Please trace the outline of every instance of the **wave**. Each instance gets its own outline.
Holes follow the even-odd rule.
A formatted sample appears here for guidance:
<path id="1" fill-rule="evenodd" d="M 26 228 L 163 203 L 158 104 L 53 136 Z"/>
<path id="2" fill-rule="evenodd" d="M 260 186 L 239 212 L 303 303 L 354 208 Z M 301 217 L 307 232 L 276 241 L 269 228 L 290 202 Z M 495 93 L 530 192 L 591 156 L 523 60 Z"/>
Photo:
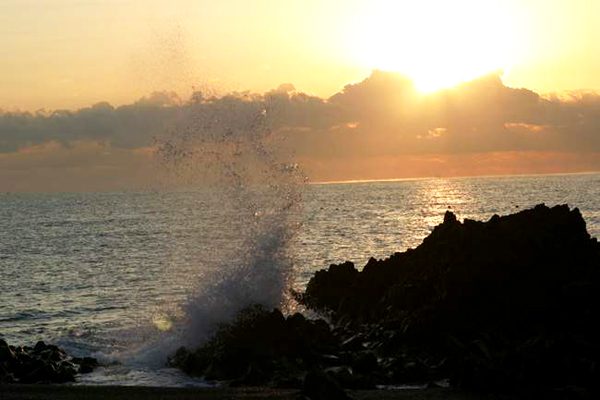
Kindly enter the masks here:
<path id="1" fill-rule="evenodd" d="M 219 325 L 230 320 L 239 310 L 253 303 L 285 309 L 294 308 L 289 291 L 293 282 L 294 267 L 290 244 L 299 227 L 302 194 L 306 180 L 297 165 L 293 163 L 293 154 L 283 150 L 282 141 L 271 128 L 275 111 L 256 101 L 249 102 L 243 96 L 230 99 L 229 107 L 225 109 L 212 103 L 191 104 L 179 117 L 176 124 L 156 138 L 157 184 L 163 190 L 196 190 L 200 193 L 210 193 L 218 207 L 213 214 L 220 219 L 218 226 L 231 230 L 230 242 L 238 244 L 229 254 L 222 254 L 220 264 L 204 269 L 199 259 L 198 268 L 188 279 L 198 279 L 194 289 L 183 304 L 169 305 L 153 316 L 151 326 L 125 335 L 128 341 L 139 345 L 117 355 L 120 359 L 133 364 L 163 366 L 168 356 L 181 346 L 193 347 L 201 345 Z M 219 249 L 220 243 L 208 245 Z"/>

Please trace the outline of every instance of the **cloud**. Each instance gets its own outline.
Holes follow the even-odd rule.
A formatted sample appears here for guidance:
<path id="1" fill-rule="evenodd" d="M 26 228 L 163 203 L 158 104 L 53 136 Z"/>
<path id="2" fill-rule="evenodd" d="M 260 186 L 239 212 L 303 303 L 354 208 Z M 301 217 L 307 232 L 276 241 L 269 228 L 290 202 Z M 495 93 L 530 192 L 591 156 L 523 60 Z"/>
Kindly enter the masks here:
<path id="1" fill-rule="evenodd" d="M 24 192 L 85 191 L 112 190 L 110 191 L 137 190 L 152 187 L 153 182 L 152 165 L 153 150 L 148 148 L 127 149 L 110 147 L 100 143 L 89 141 L 73 142 L 70 147 L 66 147 L 57 142 L 50 142 L 30 147 L 11 153 L 0 154 L 0 190 Z"/>
<path id="2" fill-rule="evenodd" d="M 413 82 L 406 77 L 399 74 L 375 70 L 370 76 L 361 82 L 347 85 L 338 93 L 328 99 L 329 103 L 339 106 L 340 117 L 367 122 L 382 122 L 382 118 L 386 121 L 397 121 L 408 116 L 416 102 L 418 95 Z"/>
<path id="3" fill-rule="evenodd" d="M 160 132 L 172 117 L 175 107 L 170 107 L 162 101 L 158 101 L 157 96 L 152 96 L 148 99 L 143 99 L 136 103 L 116 108 L 105 102 L 96 104 L 91 107 L 72 112 L 63 110 L 50 112 L 41 111 L 36 113 L 8 113 L 0 114 L 0 153 L 9 153 L 25 148 L 55 141 L 68 148 L 78 141 L 86 141 L 103 142 L 119 148 L 136 148 L 149 146 L 153 135 Z"/>
<path id="4" fill-rule="evenodd" d="M 571 94 L 567 99 L 554 96 L 541 96 L 531 90 L 510 88 L 503 84 L 499 75 L 490 75 L 424 96 L 418 95 L 408 81 L 396 75 L 379 71 L 360 83 L 348 86 L 327 101 L 340 106 L 338 124 L 325 131 L 305 134 L 310 142 L 321 141 L 330 144 L 337 143 L 337 146 L 318 149 L 306 145 L 306 155 L 315 152 L 335 157 L 341 154 L 354 155 L 361 153 L 365 155 L 458 154 L 505 151 L 600 152 L 600 95 L 589 92 Z"/>
<path id="5" fill-rule="evenodd" d="M 21 179 L 26 170 L 55 170 L 59 168 L 92 168 L 89 159 L 99 161 L 101 150 L 114 152 L 108 165 L 124 174 L 126 164 L 139 176 L 139 164 L 134 168 L 126 162 L 127 155 L 149 164 L 148 151 L 173 139 L 179 147 L 227 141 L 231 132 L 251 131 L 247 125 L 255 123 L 258 115 L 267 114 L 264 129 L 285 134 L 287 147 L 303 160 L 316 179 L 392 178 L 396 176 L 441 174 L 442 169 L 464 175 L 498 171 L 493 165 L 501 166 L 505 172 L 552 172 L 600 168 L 600 94 L 590 91 L 575 91 L 559 94 L 541 95 L 527 89 L 506 87 L 497 73 L 426 95 L 419 94 L 410 79 L 396 73 L 376 71 L 362 81 L 346 85 L 337 93 L 326 99 L 298 91 L 289 82 L 265 93 L 235 92 L 221 97 L 207 96 L 199 91 L 184 101 L 172 93 L 154 93 L 132 104 L 114 107 L 105 102 L 75 111 L 0 112 L 0 163 L 5 169 L 0 185 L 4 186 L 11 179 L 7 171 L 19 171 Z"/>

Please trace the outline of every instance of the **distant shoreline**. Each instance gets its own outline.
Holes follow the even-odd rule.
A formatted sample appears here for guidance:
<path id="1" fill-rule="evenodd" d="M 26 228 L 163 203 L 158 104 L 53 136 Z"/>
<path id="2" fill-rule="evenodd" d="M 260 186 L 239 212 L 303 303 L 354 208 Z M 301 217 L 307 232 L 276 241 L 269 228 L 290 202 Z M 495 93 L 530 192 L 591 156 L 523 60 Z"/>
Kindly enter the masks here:
<path id="1" fill-rule="evenodd" d="M 331 181 L 321 181 L 309 182 L 309 185 L 329 185 L 344 184 L 379 183 L 413 181 L 436 179 L 466 179 L 489 178 L 509 178 L 532 177 L 564 176 L 580 176 L 600 174 L 600 171 L 583 171 L 581 172 L 569 172 L 547 173 L 514 174 L 488 175 L 476 175 L 454 176 L 430 176 L 420 177 L 398 178 L 366 179 L 335 180 Z"/>

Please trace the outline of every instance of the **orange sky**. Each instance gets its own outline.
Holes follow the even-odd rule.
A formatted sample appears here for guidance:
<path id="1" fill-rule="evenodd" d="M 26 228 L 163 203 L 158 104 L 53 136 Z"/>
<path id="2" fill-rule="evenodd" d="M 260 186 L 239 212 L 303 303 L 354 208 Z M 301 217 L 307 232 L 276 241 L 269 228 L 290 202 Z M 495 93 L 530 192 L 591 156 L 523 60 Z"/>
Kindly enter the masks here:
<path id="1" fill-rule="evenodd" d="M 328 98 L 346 83 L 363 79 L 374 69 L 393 70 L 409 75 L 420 89 L 430 91 L 502 69 L 505 83 L 514 87 L 526 87 L 539 93 L 581 89 L 600 89 L 600 51 L 597 39 L 600 35 L 600 3 L 594 0 L 459 0 L 453 1 L 331 0 L 326 2 L 314 0 L 234 0 L 219 2 L 204 0 L 121 0 L 103 1 L 57 0 L 3 0 L 0 19 L 0 104 L 0 108 L 28 110 L 84 107 L 104 100 L 116 105 L 130 103 L 154 91 L 175 90 L 184 98 L 196 87 L 209 87 L 214 91 L 247 90 L 262 92 L 291 81 L 299 90 Z"/>
<path id="2" fill-rule="evenodd" d="M 239 101 L 279 107 L 274 123 L 312 180 L 385 179 L 402 177 L 564 172 L 600 170 L 600 101 L 595 91 L 600 89 L 600 24 L 600 3 L 591 0 L 419 1 L 279 1 L 119 0 L 98 2 L 71 0 L 4 0 L 0 17 L 0 139 L 0 190 L 18 191 L 111 190 L 152 184 L 154 138 L 181 122 L 179 114 L 189 108 L 188 98 L 195 90 L 216 98 L 206 108 L 222 106 L 225 94 L 249 90 L 252 96 L 233 95 Z"/>

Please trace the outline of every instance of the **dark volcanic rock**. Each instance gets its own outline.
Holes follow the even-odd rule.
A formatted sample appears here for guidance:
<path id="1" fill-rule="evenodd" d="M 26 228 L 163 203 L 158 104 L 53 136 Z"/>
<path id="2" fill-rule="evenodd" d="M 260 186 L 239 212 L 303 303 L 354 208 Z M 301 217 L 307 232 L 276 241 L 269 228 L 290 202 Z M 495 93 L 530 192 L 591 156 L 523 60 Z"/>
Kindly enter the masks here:
<path id="1" fill-rule="evenodd" d="M 89 357 L 83 357 L 85 358 L 74 360 L 78 362 L 79 366 L 78 371 L 83 374 L 92 372 L 95 369 L 99 366 L 99 364 L 97 360 L 93 358 Z"/>
<path id="2" fill-rule="evenodd" d="M 309 307 L 330 311 L 335 321 L 345 326 L 350 324 L 377 341 L 377 351 L 388 357 L 402 355 L 432 367 L 427 374 L 451 374 L 457 386 L 488 388 L 504 386 L 570 385 L 589 386 L 600 377 L 596 366 L 600 360 L 600 331 L 595 321 L 600 315 L 600 246 L 586 231 L 585 222 L 577 209 L 570 210 L 567 206 L 547 207 L 539 204 L 534 209 L 503 217 L 495 215 L 487 223 L 468 220 L 461 223 L 448 211 L 443 221 L 416 249 L 396 254 L 385 260 L 371 259 L 361 272 L 352 273 L 346 264 L 330 267 L 328 271 L 320 271 L 311 279 L 302 300 Z M 342 285 L 332 283 L 340 274 L 339 270 L 345 271 Z M 393 332 L 384 336 L 383 331 Z"/>
<path id="3" fill-rule="evenodd" d="M 371 259 L 361 272 L 357 272 L 352 285 L 337 286 L 330 294 L 320 289 L 334 286 L 330 283 L 339 273 L 340 266 L 332 265 L 328 271 L 318 271 L 308 284 L 303 302 L 313 308 L 324 308 L 335 312 L 337 318 L 346 317 L 364 322 L 379 322 L 383 319 L 404 318 L 405 312 L 441 305 L 464 316 L 465 309 L 481 318 L 497 319 L 490 315 L 491 308 L 505 310 L 516 302 L 528 317 L 530 313 L 521 307 L 548 309 L 548 297 L 554 297 L 558 290 L 567 291 L 574 285 L 587 286 L 597 281 L 599 249 L 596 239 L 591 239 L 585 228 L 585 223 L 577 209 L 570 211 L 567 206 L 548 207 L 541 206 L 505 217 L 494 216 L 488 223 L 466 220 L 461 224 L 452 213 L 447 212 L 444 223 L 436 227 L 420 246 L 404 253 L 397 253 L 384 261 Z"/>
<path id="4" fill-rule="evenodd" d="M 349 400 L 351 399 L 342 388 L 338 382 L 329 375 L 321 371 L 313 370 L 306 374 L 303 384 L 302 392 L 308 399 L 315 400 Z"/>
<path id="5" fill-rule="evenodd" d="M 346 262 L 338 265 L 332 264 L 327 271 L 322 270 L 315 273 L 315 277 L 311 279 L 308 285 L 306 293 L 310 295 L 305 297 L 305 303 L 311 307 L 317 309 L 323 309 L 325 308 L 333 310 L 337 309 L 341 300 L 345 298 L 348 293 L 355 284 L 357 280 L 359 273 L 352 262 Z"/>
<path id="6" fill-rule="evenodd" d="M 322 320 L 311 321 L 298 314 L 285 318 L 279 310 L 268 311 L 260 306 L 253 306 L 240 312 L 234 322 L 222 326 L 210 341 L 193 353 L 182 347 L 169 361 L 171 365 L 179 367 L 190 375 L 204 376 L 211 380 L 233 380 L 232 385 L 264 385 L 271 382 L 275 373 L 279 374 L 276 385 L 300 381 L 294 376 L 302 375 L 304 371 L 327 362 L 327 355 L 335 351 L 335 339 L 327 323 Z"/>
<path id="7" fill-rule="evenodd" d="M 332 331 L 324 320 L 311 321 L 298 314 L 285 318 L 278 310 L 268 311 L 258 305 L 242 311 L 236 321 L 220 328 L 212 340 L 193 352 L 181 348 L 169 361 L 190 374 L 228 381 L 233 385 L 296 387 L 304 375 L 304 396 L 311 398 L 344 398 L 342 388 L 367 389 L 386 384 L 429 383 L 448 377 L 454 386 L 491 391 L 516 390 L 522 393 L 593 393 L 600 376 L 600 328 L 596 322 L 600 314 L 600 245 L 587 233 L 584 220 L 578 210 L 562 206 L 550 208 L 540 204 L 533 209 L 502 217 L 495 215 L 488 222 L 460 221 L 448 211 L 443 221 L 418 247 L 382 260 L 371 259 L 360 272 L 349 262 L 317 272 L 308 285 L 305 293 L 297 296 L 306 307 L 327 312 L 335 325 Z M 11 358 L 10 352 L 0 352 L 0 357 Z"/>
<path id="8" fill-rule="evenodd" d="M 41 340 L 33 347 L 16 347 L 8 345 L 4 340 L 0 339 L 0 383 L 62 383 L 75 381 L 75 377 L 79 369 L 79 373 L 85 373 L 90 372 L 98 366 L 98 362 L 92 358 L 76 359 L 71 357 L 55 345 L 47 345 Z"/>

